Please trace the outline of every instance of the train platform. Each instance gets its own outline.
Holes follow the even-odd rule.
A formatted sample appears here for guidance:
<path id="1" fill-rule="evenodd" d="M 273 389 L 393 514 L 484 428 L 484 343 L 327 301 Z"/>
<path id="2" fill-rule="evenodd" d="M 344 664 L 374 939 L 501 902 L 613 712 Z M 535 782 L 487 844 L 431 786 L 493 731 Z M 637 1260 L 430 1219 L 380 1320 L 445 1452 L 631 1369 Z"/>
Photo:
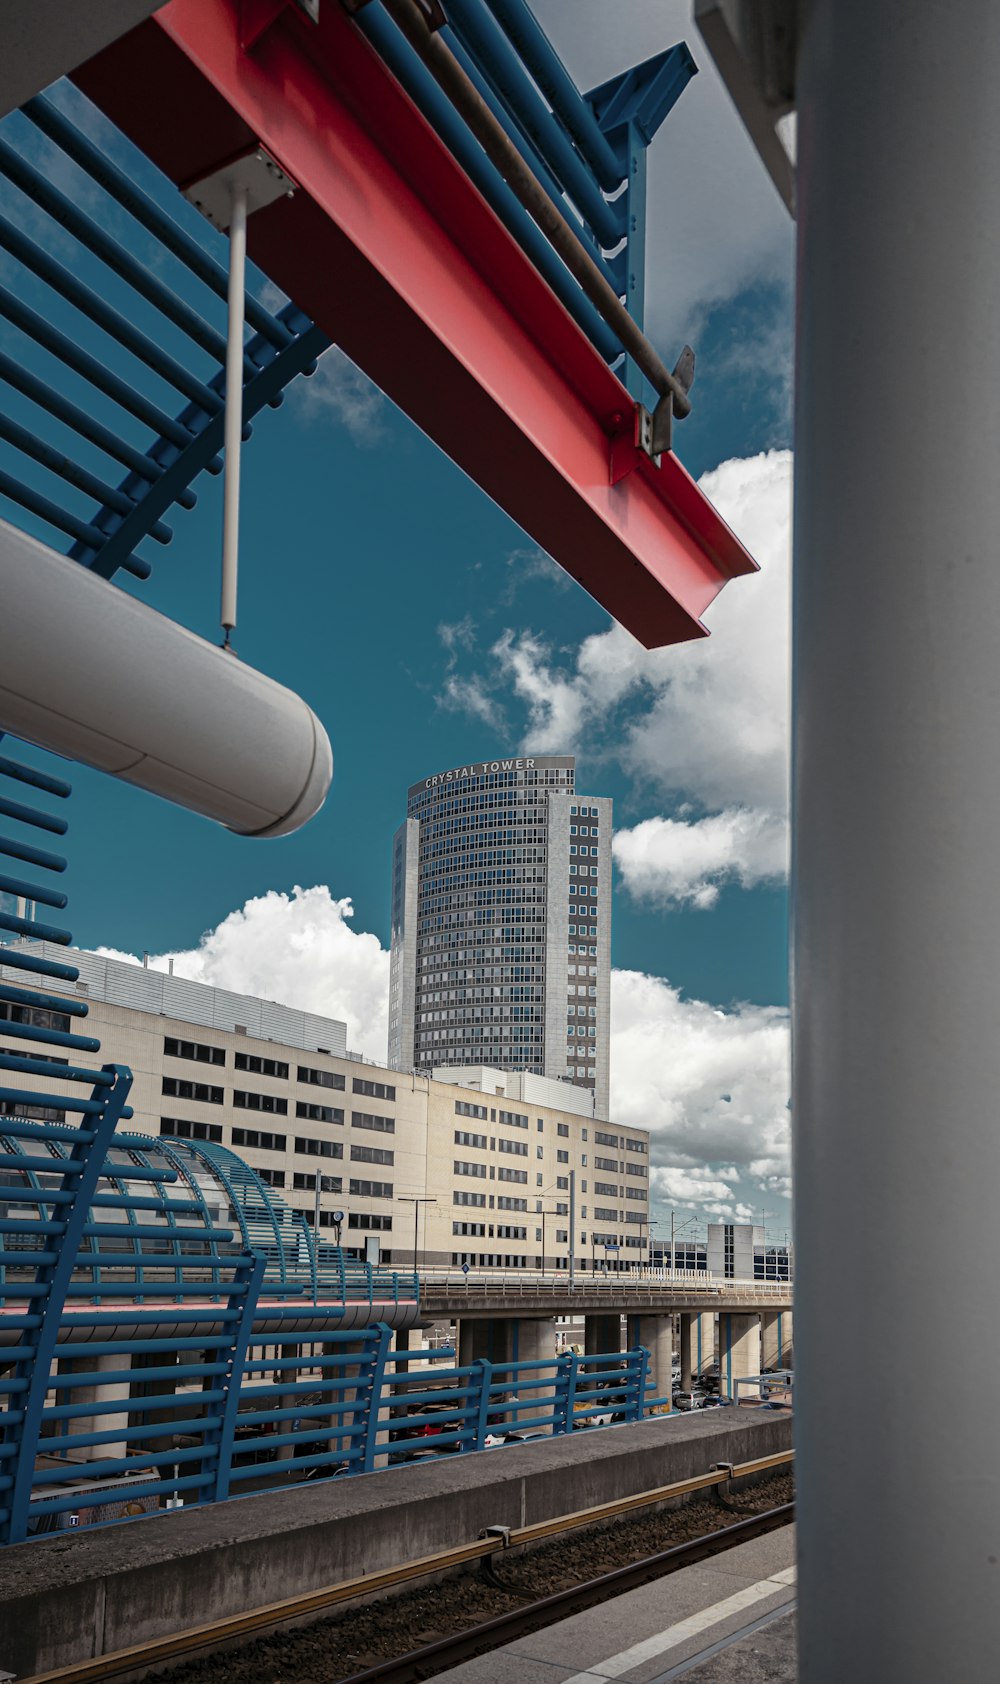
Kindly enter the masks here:
<path id="1" fill-rule="evenodd" d="M 795 1684 L 797 1673 L 795 1646 L 795 1527 L 789 1526 L 726 1552 L 703 1564 L 684 1569 L 441 1674 L 436 1684 L 610 1684 L 663 1684 L 682 1677 L 688 1684 Z"/>

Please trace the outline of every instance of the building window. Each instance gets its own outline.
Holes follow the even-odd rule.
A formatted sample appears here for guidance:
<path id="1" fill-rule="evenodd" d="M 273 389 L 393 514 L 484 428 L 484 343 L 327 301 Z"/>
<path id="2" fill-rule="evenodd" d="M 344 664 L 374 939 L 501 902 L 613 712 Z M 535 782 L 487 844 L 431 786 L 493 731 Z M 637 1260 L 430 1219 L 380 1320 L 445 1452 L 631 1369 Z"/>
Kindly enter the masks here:
<path id="1" fill-rule="evenodd" d="M 617 1148 L 620 1144 L 618 1135 L 595 1130 L 595 1144 L 614 1147 Z"/>
<path id="2" fill-rule="evenodd" d="M 527 1184 L 528 1176 L 527 1171 L 500 1166 L 497 1171 L 497 1180 Z"/>
<path id="3" fill-rule="evenodd" d="M 486 1164 L 459 1160 L 453 1162 L 454 1174 L 462 1176 L 486 1178 Z"/>
<path id="4" fill-rule="evenodd" d="M 295 1150 L 297 1154 L 316 1156 L 335 1159 L 342 1159 L 344 1151 L 343 1143 L 324 1140 L 320 1140 L 303 1137 L 295 1137 Z"/>
<path id="5" fill-rule="evenodd" d="M 522 1129 L 528 1129 L 529 1125 L 529 1120 L 528 1116 L 503 1110 L 499 1110 L 499 1123 L 511 1126 L 515 1126 Z"/>
<path id="6" fill-rule="evenodd" d="M 528 1156 L 528 1146 L 526 1142 L 508 1140 L 500 1137 L 497 1141 L 497 1149 L 502 1153 L 524 1156 Z"/>
<path id="7" fill-rule="evenodd" d="M 341 1073 L 309 1067 L 297 1066 L 297 1080 L 301 1083 L 320 1086 L 344 1091 L 345 1087 L 345 1077 Z"/>
<path id="8" fill-rule="evenodd" d="M 569 1153 L 565 1150 L 557 1150 L 557 1162 L 564 1164 L 569 1164 Z"/>
<path id="9" fill-rule="evenodd" d="M 344 1124 L 344 1110 L 337 1108 L 312 1103 L 297 1101 L 295 1114 L 296 1118 L 312 1120 L 336 1124 Z"/>
<path id="10" fill-rule="evenodd" d="M 527 1198 L 508 1196 L 498 1196 L 496 1200 L 496 1208 L 500 1210 L 527 1211 Z"/>
<path id="11" fill-rule="evenodd" d="M 184 1139 L 199 1140 L 221 1143 L 223 1136 L 222 1125 L 215 1125 L 187 1119 L 160 1118 L 160 1134 Z"/>
<path id="12" fill-rule="evenodd" d="M 286 1151 L 287 1137 L 283 1134 L 278 1134 L 237 1127 L 232 1129 L 232 1145 L 277 1152 Z"/>
<path id="13" fill-rule="evenodd" d="M 293 1186 L 296 1190 L 315 1191 L 316 1185 L 316 1173 L 293 1172 Z M 323 1191 L 334 1193 L 342 1193 L 342 1177 L 330 1177 L 324 1173 L 322 1177 L 322 1185 Z"/>
<path id="14" fill-rule="evenodd" d="M 477 1237 L 485 1236 L 486 1228 L 485 1222 L 468 1222 L 454 1221 L 452 1229 L 454 1235 Z"/>
<path id="15" fill-rule="evenodd" d="M 471 1206 L 485 1208 L 486 1204 L 486 1194 L 456 1190 L 453 1194 L 453 1203 L 462 1206 Z"/>
<path id="16" fill-rule="evenodd" d="M 238 1070 L 280 1079 L 287 1079 L 289 1072 L 289 1064 L 274 1059 L 252 1055 L 237 1051 L 234 1056 L 234 1066 Z"/>
<path id="17" fill-rule="evenodd" d="M 375 1114 L 352 1112 L 351 1127 L 377 1132 L 395 1134 L 395 1121 L 391 1118 Z"/>
<path id="18" fill-rule="evenodd" d="M 352 1144 L 350 1150 L 350 1161 L 392 1166 L 394 1162 L 394 1154 L 392 1150 L 357 1144 Z"/>
<path id="19" fill-rule="evenodd" d="M 396 1101 L 396 1086 L 386 1084 L 372 1080 L 354 1077 L 352 1083 L 352 1089 L 354 1093 L 383 1100 Z"/>
<path id="20" fill-rule="evenodd" d="M 487 1107 L 483 1105 L 461 1101 L 455 1101 L 455 1115 L 483 1120 L 487 1120 Z"/>
<path id="21" fill-rule="evenodd" d="M 570 1134 L 570 1130 L 569 1125 L 561 1123 L 557 1125 L 557 1133 L 560 1138 L 568 1138 Z"/>
<path id="22" fill-rule="evenodd" d="M 253 1111 L 283 1115 L 287 1115 L 288 1105 L 286 1099 L 272 1095 L 234 1089 L 233 1098 L 234 1107 Z"/>
<path id="23" fill-rule="evenodd" d="M 255 1172 L 261 1180 L 272 1187 L 284 1189 L 286 1177 L 283 1170 L 272 1169 L 264 1167 L 256 1167 Z"/>
<path id="24" fill-rule="evenodd" d="M 460 1130 L 454 1130 L 454 1144 L 461 1146 L 485 1150 L 487 1146 L 487 1136 Z"/>
<path id="25" fill-rule="evenodd" d="M 161 1091 L 163 1095 L 182 1098 L 203 1103 L 222 1104 L 224 1096 L 223 1088 L 197 1082 L 163 1077 L 161 1084 Z"/>
<path id="26" fill-rule="evenodd" d="M 350 1194 L 361 1197 L 391 1199 L 393 1195 L 393 1185 L 388 1183 L 364 1180 L 353 1180 L 349 1181 L 349 1190 Z"/>
<path id="27" fill-rule="evenodd" d="M 174 1057 L 221 1066 L 225 1066 L 226 1056 L 224 1048 L 171 1037 L 164 1037 L 164 1056 Z"/>
<path id="28" fill-rule="evenodd" d="M 348 1217 L 348 1228 L 365 1231 L 392 1231 L 392 1216 L 386 1215 L 355 1213 L 350 1213 Z"/>

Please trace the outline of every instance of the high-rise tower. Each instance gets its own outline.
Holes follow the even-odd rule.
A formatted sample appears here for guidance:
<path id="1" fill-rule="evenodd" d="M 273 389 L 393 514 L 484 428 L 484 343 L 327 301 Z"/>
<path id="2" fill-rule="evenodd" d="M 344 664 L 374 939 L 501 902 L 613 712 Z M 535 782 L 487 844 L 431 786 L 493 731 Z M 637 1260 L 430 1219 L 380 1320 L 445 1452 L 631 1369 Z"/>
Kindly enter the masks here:
<path id="1" fill-rule="evenodd" d="M 482 1065 L 564 1078 L 594 1091 L 596 1115 L 608 1116 L 612 801 L 576 793 L 574 756 L 563 756 L 506 758 L 472 763 L 428 776 L 408 789 L 406 818 L 393 839 L 389 1065 L 428 1071 L 436 1067 Z"/>

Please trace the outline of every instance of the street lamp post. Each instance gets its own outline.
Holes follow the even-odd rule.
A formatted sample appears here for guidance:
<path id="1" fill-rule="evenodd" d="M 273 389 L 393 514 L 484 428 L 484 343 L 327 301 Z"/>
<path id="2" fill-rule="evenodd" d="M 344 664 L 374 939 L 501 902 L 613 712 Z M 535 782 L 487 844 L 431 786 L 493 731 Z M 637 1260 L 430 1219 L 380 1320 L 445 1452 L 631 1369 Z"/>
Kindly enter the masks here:
<path id="1" fill-rule="evenodd" d="M 422 1204 L 436 1203 L 437 1199 L 432 1197 L 406 1196 L 400 1195 L 400 1202 L 413 1202 L 414 1208 L 413 1272 L 416 1276 L 418 1260 L 418 1235 L 419 1209 Z"/>

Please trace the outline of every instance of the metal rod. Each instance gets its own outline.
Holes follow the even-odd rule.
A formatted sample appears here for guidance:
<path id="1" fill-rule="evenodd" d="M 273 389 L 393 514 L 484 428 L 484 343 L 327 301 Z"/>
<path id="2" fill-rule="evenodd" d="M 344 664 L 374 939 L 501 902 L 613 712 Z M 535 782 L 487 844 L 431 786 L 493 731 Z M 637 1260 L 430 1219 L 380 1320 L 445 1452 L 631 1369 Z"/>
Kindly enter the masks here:
<path id="1" fill-rule="evenodd" d="M 560 215 L 486 103 L 437 34 L 431 28 L 417 0 L 384 0 L 385 8 L 476 137 L 493 164 L 552 245 L 585 294 L 661 397 L 670 396 L 674 415 L 681 419 L 690 413 L 690 399 L 684 384 L 669 370 L 587 252 Z"/>
<path id="2" fill-rule="evenodd" d="M 231 633 L 236 627 L 238 570 L 240 459 L 243 419 L 243 352 L 245 301 L 247 190 L 245 185 L 234 184 L 232 194 L 232 214 L 229 232 L 230 244 L 224 445 L 224 495 L 221 616 L 225 646 L 229 646 Z"/>

